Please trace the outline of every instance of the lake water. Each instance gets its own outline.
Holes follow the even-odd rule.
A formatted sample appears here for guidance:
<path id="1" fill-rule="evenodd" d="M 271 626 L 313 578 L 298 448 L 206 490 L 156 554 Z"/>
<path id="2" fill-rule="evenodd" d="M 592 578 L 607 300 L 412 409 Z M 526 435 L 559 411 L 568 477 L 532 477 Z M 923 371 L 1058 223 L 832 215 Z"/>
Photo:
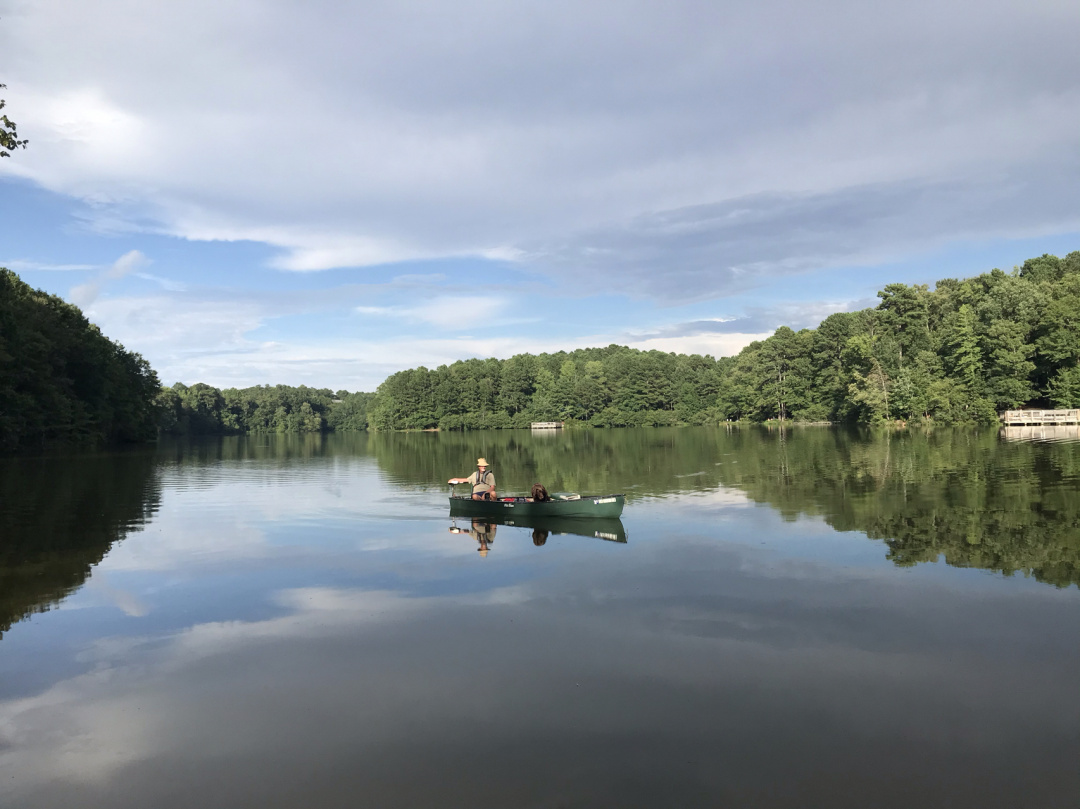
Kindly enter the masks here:
<path id="1" fill-rule="evenodd" d="M 518 432 L 247 437 L 102 454 L 0 460 L 0 806 L 11 807 L 761 807 L 1026 807 L 1078 809 L 1080 788 L 1080 442 L 1009 441 L 996 432 L 862 433 L 820 428 L 787 430 L 686 428 L 537 434 Z M 524 492 L 537 480 L 554 492 L 627 493 L 621 526 L 580 524 L 567 533 L 510 525 L 478 526 L 448 517 L 446 478 L 468 474 L 480 454 L 491 460 L 502 493 Z"/>

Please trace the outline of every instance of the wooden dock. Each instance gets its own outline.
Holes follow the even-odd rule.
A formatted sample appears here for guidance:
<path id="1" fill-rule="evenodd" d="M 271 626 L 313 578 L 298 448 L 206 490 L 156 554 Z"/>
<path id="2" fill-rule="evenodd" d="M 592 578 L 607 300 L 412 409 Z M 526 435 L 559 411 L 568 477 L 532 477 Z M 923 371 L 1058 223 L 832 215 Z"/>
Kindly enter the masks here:
<path id="1" fill-rule="evenodd" d="M 1040 410 L 1028 409 L 1026 410 L 1013 410 L 1005 411 L 1001 417 L 1002 423 L 1007 426 L 1075 425 L 1080 423 L 1080 409 L 1056 410 Z"/>
<path id="2" fill-rule="evenodd" d="M 560 422 L 537 422 L 531 423 L 531 429 L 537 430 L 558 429 L 562 428 L 564 426 L 564 422 L 558 421 Z"/>

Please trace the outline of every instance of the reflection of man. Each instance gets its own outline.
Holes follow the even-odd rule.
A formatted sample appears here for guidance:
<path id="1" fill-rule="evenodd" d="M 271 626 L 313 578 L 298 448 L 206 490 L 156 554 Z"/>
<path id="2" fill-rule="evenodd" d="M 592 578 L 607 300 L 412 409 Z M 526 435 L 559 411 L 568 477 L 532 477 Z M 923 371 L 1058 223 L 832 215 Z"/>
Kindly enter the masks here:
<path id="1" fill-rule="evenodd" d="M 496 531 L 495 524 L 473 519 L 472 523 L 470 533 L 479 544 L 478 551 L 483 558 L 487 556 L 490 546 L 494 539 Z"/>
<path id="2" fill-rule="evenodd" d="M 472 519 L 471 526 L 467 531 L 479 544 L 478 551 L 482 557 L 486 557 L 492 543 L 493 543 L 496 531 L 496 525 L 479 519 Z M 459 534 L 467 532 L 455 526 L 449 529 L 451 533 Z"/>
<path id="3" fill-rule="evenodd" d="M 488 462 L 482 457 L 477 460 L 477 471 L 466 478 L 452 478 L 447 482 L 452 485 L 467 483 L 472 485 L 472 500 L 496 500 L 495 476 L 488 468 Z"/>

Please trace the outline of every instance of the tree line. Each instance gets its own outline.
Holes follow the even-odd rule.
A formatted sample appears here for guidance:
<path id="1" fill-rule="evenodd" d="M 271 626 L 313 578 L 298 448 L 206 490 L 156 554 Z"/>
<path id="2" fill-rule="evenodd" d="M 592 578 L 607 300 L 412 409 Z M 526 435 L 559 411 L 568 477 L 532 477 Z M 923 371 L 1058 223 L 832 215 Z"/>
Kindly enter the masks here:
<path id="1" fill-rule="evenodd" d="M 29 287 L 14 273 L 0 267 L 0 449 L 9 451 L 51 443 L 91 443 L 146 440 L 156 435 L 158 412 L 153 401 L 161 386 L 156 375 L 144 358 L 103 335 L 77 308 L 58 297 Z"/>
<path id="2" fill-rule="evenodd" d="M 1061 259 L 1050 254 L 1030 259 L 1009 274 L 997 269 L 967 280 L 940 280 L 933 291 L 926 285 L 890 284 L 881 291 L 878 307 L 828 316 L 816 329 L 780 328 L 766 340 L 754 342 L 734 357 L 689 356 L 615 346 L 537 355 L 520 354 L 507 360 L 466 360 L 432 370 L 422 367 L 393 374 L 377 389 L 368 421 L 374 429 L 462 429 L 524 427 L 533 421 L 561 420 L 597 427 L 783 420 L 876 423 L 897 420 L 945 424 L 994 423 L 1000 410 L 1028 405 L 1068 408 L 1080 405 L 1080 251 Z"/>
<path id="3" fill-rule="evenodd" d="M 767 340 L 750 345 L 731 361 L 717 405 L 723 418 L 826 420 L 871 423 L 896 419 L 952 424 L 995 421 L 998 411 L 1029 405 L 1063 408 L 1080 406 L 1080 252 L 1072 252 L 1063 259 L 1048 254 L 1028 260 L 1009 274 L 997 269 L 967 280 L 940 280 L 932 292 L 926 285 L 889 284 L 878 294 L 881 301 L 875 308 L 829 316 L 814 330 L 780 329 Z"/>
<path id="4" fill-rule="evenodd" d="M 232 388 L 221 390 L 203 383 L 188 386 L 178 383 L 169 388 L 162 389 L 154 399 L 159 415 L 158 427 L 161 432 L 178 435 L 199 435 L 261 433 L 315 433 L 327 431 L 351 432 L 366 430 L 368 426 L 368 405 L 375 394 L 310 388 L 305 386 L 267 385 L 240 389 Z"/>
<path id="5" fill-rule="evenodd" d="M 735 356 L 720 358 L 638 350 L 616 345 L 547 354 L 520 354 L 507 359 L 470 359 L 431 369 L 421 367 L 392 374 L 372 393 L 276 385 L 222 390 L 202 383 L 161 388 L 147 361 L 105 337 L 73 305 L 26 285 L 11 271 L 0 271 L 0 450 L 48 442 L 142 440 L 158 431 L 171 434 L 300 433 L 329 431 L 522 428 L 537 420 L 595 427 L 712 424 L 729 421 L 821 421 L 874 424 L 897 420 L 942 424 L 993 423 L 1001 410 L 1023 406 L 1080 407 L 1080 251 L 1062 258 L 1050 255 L 1031 258 L 1009 273 L 997 269 L 966 280 L 944 279 L 934 286 L 891 284 L 882 289 L 877 307 L 830 315 L 815 329 L 780 328 L 766 340 L 752 343 Z"/>

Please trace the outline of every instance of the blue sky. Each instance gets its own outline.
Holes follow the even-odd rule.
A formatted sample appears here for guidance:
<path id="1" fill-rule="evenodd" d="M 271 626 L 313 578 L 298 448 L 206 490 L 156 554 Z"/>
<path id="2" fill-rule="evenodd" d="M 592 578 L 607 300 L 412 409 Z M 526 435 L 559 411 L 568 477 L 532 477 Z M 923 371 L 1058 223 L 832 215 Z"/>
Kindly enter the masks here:
<path id="1" fill-rule="evenodd" d="M 781 325 L 812 326 L 828 313 L 870 305 L 887 282 L 927 283 L 1013 265 L 1032 255 L 1080 250 L 1080 9 L 1073 0 L 868 3 L 842 2 L 430 2 L 301 3 L 192 1 L 155 3 L 0 0 L 0 75 L 9 112 L 31 147 L 0 162 L 0 265 L 79 305 L 104 332 L 147 357 L 165 383 L 202 381 L 221 386 L 283 382 L 370 391 L 393 370 L 461 359 L 619 343 L 644 348 L 729 355 Z"/>

